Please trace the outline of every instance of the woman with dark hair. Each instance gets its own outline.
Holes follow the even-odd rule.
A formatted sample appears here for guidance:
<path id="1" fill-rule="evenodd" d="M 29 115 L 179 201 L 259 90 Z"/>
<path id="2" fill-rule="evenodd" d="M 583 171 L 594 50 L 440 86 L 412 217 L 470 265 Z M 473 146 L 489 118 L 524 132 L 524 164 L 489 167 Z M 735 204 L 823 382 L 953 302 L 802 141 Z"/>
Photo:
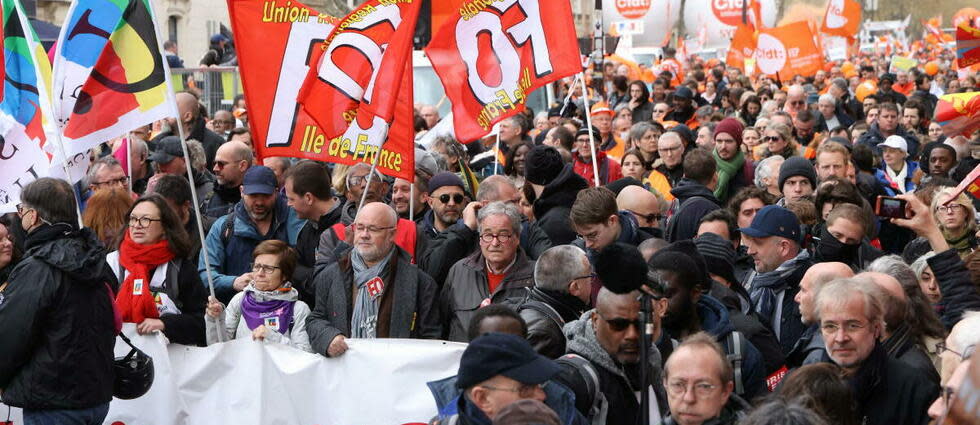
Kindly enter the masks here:
<path id="1" fill-rule="evenodd" d="M 523 186 L 524 180 L 526 157 L 527 153 L 534 147 L 530 143 L 524 142 L 509 150 L 505 157 L 504 173 L 514 181 L 515 185 L 519 188 Z"/>
<path id="2" fill-rule="evenodd" d="M 171 342 L 188 345 L 204 345 L 204 329 L 203 316 L 206 300 L 205 288 L 200 279 L 196 263 L 188 258 L 191 248 L 191 242 L 181 222 L 162 196 L 154 193 L 138 198 L 126 215 L 128 223 L 123 229 L 123 236 L 117 250 L 107 254 L 106 260 L 121 284 L 116 300 L 118 308 L 124 322 L 136 323 L 138 333 L 145 334 L 155 331 L 162 331 Z"/>
<path id="3" fill-rule="evenodd" d="M 747 127 L 754 127 L 759 114 L 762 108 L 762 104 L 759 96 L 754 95 L 748 97 L 738 110 L 737 117 L 743 121 Z"/>
<path id="4" fill-rule="evenodd" d="M 643 81 L 637 80 L 630 83 L 629 90 L 630 99 L 628 104 L 632 111 L 632 122 L 637 123 L 644 121 L 651 121 L 652 117 L 653 104 L 649 101 L 650 94 L 646 85 Z"/>
<path id="5" fill-rule="evenodd" d="M 851 388 L 845 380 L 841 377 L 842 371 L 836 364 L 828 363 L 818 363 L 803 366 L 789 374 L 782 382 L 778 388 L 777 397 L 790 402 L 797 402 L 812 410 L 829 424 L 840 425 L 857 425 L 857 415 L 854 395 Z"/>
<path id="6" fill-rule="evenodd" d="M 10 227 L 10 222 L 5 215 L 0 218 L 0 291 L 1 293 L 6 285 L 10 273 L 20 260 L 21 254 L 14 243 L 14 236 Z"/>
<path id="7" fill-rule="evenodd" d="M 233 297 L 226 308 L 213 297 L 209 297 L 206 320 L 208 344 L 235 339 L 245 338 L 289 345 L 308 352 L 313 352 L 306 329 L 306 320 L 311 311 L 308 305 L 299 299 L 299 294 L 290 281 L 297 264 L 297 254 L 288 244 L 278 240 L 268 240 L 260 243 L 253 252 L 253 271 L 249 273 L 251 280 L 247 286 Z"/>

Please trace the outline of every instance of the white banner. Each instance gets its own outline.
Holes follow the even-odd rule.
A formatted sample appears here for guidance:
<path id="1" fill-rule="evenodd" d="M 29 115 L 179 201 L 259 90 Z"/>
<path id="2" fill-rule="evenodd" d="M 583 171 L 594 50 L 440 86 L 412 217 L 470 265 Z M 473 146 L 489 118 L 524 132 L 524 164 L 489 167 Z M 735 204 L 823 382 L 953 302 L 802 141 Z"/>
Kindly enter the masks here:
<path id="1" fill-rule="evenodd" d="M 104 425 L 261 424 L 332 425 L 381 424 L 426 424 L 436 413 L 435 402 L 425 383 L 456 374 L 465 344 L 440 341 L 395 339 L 348 340 L 349 350 L 340 358 L 329 358 L 277 344 L 255 342 L 245 339 L 200 348 L 169 344 L 162 335 L 137 336 L 131 323 L 124 330 L 134 344 L 154 359 L 155 379 L 150 391 L 139 399 L 126 401 L 114 399 Z M 117 339 L 116 356 L 126 355 L 130 347 Z M 20 412 L 13 408 L 12 425 L 22 425 Z M 4 419 L 8 408 L 0 403 L 0 420 Z"/>

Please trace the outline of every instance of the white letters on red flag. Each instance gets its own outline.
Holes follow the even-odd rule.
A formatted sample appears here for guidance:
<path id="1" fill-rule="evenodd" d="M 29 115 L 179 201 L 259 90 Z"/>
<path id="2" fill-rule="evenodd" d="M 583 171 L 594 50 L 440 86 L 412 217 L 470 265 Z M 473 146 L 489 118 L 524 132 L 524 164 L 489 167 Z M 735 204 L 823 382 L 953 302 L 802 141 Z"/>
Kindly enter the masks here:
<path id="1" fill-rule="evenodd" d="M 469 0 L 463 2 L 457 14 L 449 17 L 432 39 L 426 51 L 452 105 L 456 138 L 463 143 L 475 140 L 487 134 L 495 123 L 524 109 L 528 93 L 550 82 L 580 72 L 582 68 L 570 6 L 568 0 L 504 0 L 492 2 L 484 0 Z"/>

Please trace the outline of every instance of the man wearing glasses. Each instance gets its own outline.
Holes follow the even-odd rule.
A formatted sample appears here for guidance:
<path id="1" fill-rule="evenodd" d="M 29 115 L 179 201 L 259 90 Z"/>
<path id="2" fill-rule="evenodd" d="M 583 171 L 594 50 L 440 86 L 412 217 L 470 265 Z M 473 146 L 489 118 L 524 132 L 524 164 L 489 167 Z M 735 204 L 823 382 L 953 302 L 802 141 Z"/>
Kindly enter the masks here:
<path id="1" fill-rule="evenodd" d="M 93 163 L 89 170 L 87 177 L 88 185 L 89 190 L 93 193 L 98 190 L 107 189 L 123 189 L 128 191 L 128 184 L 129 180 L 120 162 L 115 157 L 109 156 L 101 158 Z"/>
<path id="2" fill-rule="evenodd" d="M 440 301 L 441 315 L 444 325 L 444 336 L 447 340 L 465 342 L 470 321 L 479 308 L 511 298 L 524 297 L 527 288 L 533 286 L 533 276 L 534 264 L 520 248 L 521 224 L 521 215 L 516 205 L 497 201 L 480 208 L 477 218 L 480 250 L 455 263 L 450 270 L 441 291 Z"/>
<path id="3" fill-rule="evenodd" d="M 558 358 L 566 352 L 566 341 L 562 329 L 564 324 L 576 320 L 586 311 L 590 309 L 591 287 L 593 276 L 592 268 L 585 253 L 581 249 L 570 245 L 560 245 L 547 250 L 536 261 L 534 271 L 534 287 L 529 289 L 525 298 L 517 309 L 527 325 L 527 338 L 537 352 L 550 358 Z"/>
<path id="4" fill-rule="evenodd" d="M 783 108 L 783 111 L 787 112 L 790 116 L 795 117 L 797 113 L 803 110 L 806 110 L 806 101 L 805 103 L 806 94 L 804 88 L 798 85 L 792 85 L 787 91 L 785 104 Z"/>
<path id="5" fill-rule="evenodd" d="M 375 202 L 362 206 L 351 226 L 353 249 L 349 249 L 332 264 L 314 277 L 316 303 L 307 323 L 307 329 L 314 352 L 330 357 L 340 356 L 348 350 L 346 338 L 438 338 L 441 332 L 435 301 L 437 287 L 433 279 L 412 264 L 410 255 L 395 244 L 396 225 L 399 219 L 394 209 L 386 204 Z"/>
<path id="6" fill-rule="evenodd" d="M 576 411 L 574 397 L 569 389 L 555 382 L 548 382 L 561 372 L 561 368 L 553 361 L 535 353 L 528 342 L 518 336 L 501 333 L 487 333 L 476 338 L 469 343 L 460 360 L 458 374 L 441 380 L 427 383 L 436 403 L 438 414 L 430 423 L 444 425 L 464 424 L 471 425 L 490 425 L 493 418 L 509 405 L 517 401 L 529 399 L 543 402 L 555 412 L 563 425 L 586 423 L 580 414 Z"/>
<path id="7" fill-rule="evenodd" d="M 921 372 L 896 359 L 889 357 L 884 347 L 878 341 L 882 336 L 884 328 L 884 308 L 881 302 L 880 289 L 868 279 L 856 278 L 845 278 L 832 281 L 823 287 L 816 296 L 816 310 L 820 320 L 820 328 L 828 355 L 825 360 L 836 364 L 842 368 L 856 396 L 857 411 L 862 423 L 872 425 L 916 425 L 928 422 L 927 411 L 930 405 L 939 395 L 939 387 Z"/>
<path id="8" fill-rule="evenodd" d="M 685 339 L 668 358 L 664 367 L 664 385 L 667 392 L 670 417 L 663 422 L 667 425 L 700 425 L 708 423 L 715 425 L 734 425 L 750 407 L 748 403 L 733 393 L 734 387 L 734 371 L 719 344 L 707 332 L 699 332 Z"/>

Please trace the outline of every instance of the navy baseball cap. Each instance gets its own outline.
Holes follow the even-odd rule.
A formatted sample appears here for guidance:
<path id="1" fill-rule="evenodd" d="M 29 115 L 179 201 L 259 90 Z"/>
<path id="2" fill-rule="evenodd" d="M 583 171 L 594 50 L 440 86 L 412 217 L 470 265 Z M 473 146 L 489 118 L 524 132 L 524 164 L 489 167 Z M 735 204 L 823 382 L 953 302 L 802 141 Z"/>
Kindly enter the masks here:
<path id="1" fill-rule="evenodd" d="M 150 161 L 160 164 L 167 164 L 177 157 L 183 158 L 184 156 L 180 140 L 178 136 L 166 136 L 155 143 L 156 147 L 155 151 L 148 157 Z"/>
<path id="2" fill-rule="evenodd" d="M 515 335 L 500 333 L 488 333 L 478 337 L 470 342 L 461 357 L 456 384 L 457 388 L 466 389 L 499 375 L 505 376 L 524 384 L 532 385 L 544 383 L 557 375 L 561 370 L 559 365 L 552 360 L 536 353 L 529 343 L 525 339 Z"/>
<path id="3" fill-rule="evenodd" d="M 794 213 L 783 207 L 775 205 L 768 205 L 758 211 L 752 221 L 750 227 L 739 229 L 741 233 L 754 238 L 762 238 L 774 236 L 781 237 L 795 241 L 799 243 L 800 239 L 800 225 L 798 219 Z"/>
<path id="4" fill-rule="evenodd" d="M 692 90 L 688 86 L 681 85 L 676 88 L 674 92 L 674 96 L 686 99 L 693 99 L 694 97 Z"/>
<path id="5" fill-rule="evenodd" d="M 243 191 L 245 195 L 262 194 L 270 195 L 275 193 L 277 189 L 277 181 L 274 171 L 265 166 L 252 166 L 245 172 L 243 180 Z"/>

